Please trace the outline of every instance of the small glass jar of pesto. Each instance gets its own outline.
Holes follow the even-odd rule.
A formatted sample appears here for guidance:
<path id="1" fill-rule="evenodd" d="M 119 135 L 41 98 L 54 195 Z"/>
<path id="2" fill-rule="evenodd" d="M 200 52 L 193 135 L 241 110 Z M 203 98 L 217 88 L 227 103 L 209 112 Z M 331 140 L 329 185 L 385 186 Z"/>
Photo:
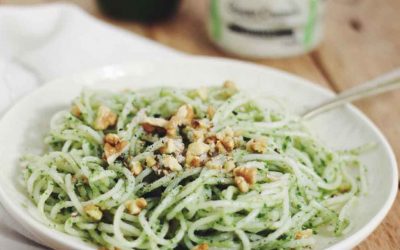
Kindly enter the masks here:
<path id="1" fill-rule="evenodd" d="M 258 58 L 273 58 L 294 56 L 308 52 L 315 48 L 321 41 L 323 37 L 323 18 L 324 14 L 325 0 L 210 0 L 210 7 L 208 27 L 210 38 L 217 46 L 229 53 L 235 54 L 240 56 Z"/>

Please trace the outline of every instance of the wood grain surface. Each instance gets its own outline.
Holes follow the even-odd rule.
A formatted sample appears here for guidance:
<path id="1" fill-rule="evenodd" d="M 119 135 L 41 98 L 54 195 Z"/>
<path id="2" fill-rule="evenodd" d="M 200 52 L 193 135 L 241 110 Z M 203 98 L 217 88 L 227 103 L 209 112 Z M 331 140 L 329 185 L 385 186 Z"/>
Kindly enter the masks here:
<path id="1" fill-rule="evenodd" d="M 339 92 L 385 72 L 400 66 L 400 0 L 330 0 L 327 7 L 326 33 L 325 39 L 321 46 L 310 54 L 289 59 L 271 60 L 248 60 L 260 64 L 275 67 L 301 76 L 332 90 Z M 219 50 L 208 40 L 204 24 L 207 11 L 207 0 L 183 0 L 176 16 L 169 20 L 158 24 L 145 25 L 133 22 L 116 21 L 106 17 L 99 12 L 94 0 L 71 0 L 68 2 L 77 4 L 96 17 L 114 25 L 157 41 L 178 50 L 192 54 L 226 57 L 230 57 Z M 396 91 L 356 103 L 358 107 L 372 119 L 387 137 L 393 148 L 398 159 L 400 159 L 400 91 Z M 358 246 L 356 250 L 383 250 L 400 249 L 400 197 L 399 194 L 392 209 L 382 224 L 375 230 L 373 234 Z M 50 2 L 55 2 L 50 0 L 0 0 L 0 4 L 32 4 Z"/>

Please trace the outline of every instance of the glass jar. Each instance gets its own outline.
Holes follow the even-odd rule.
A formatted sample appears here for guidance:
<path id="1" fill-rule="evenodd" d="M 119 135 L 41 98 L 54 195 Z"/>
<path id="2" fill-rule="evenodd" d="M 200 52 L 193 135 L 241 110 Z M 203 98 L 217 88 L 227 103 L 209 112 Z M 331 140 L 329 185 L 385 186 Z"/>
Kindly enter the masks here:
<path id="1" fill-rule="evenodd" d="M 259 58 L 272 57 L 272 58 L 293 56 L 309 52 L 317 46 L 321 41 L 323 37 L 323 18 L 324 14 L 325 0 L 210 0 L 210 7 L 208 27 L 210 38 L 217 46 L 226 51 L 241 56 Z"/>
<path id="2" fill-rule="evenodd" d="M 114 18 L 120 19 L 141 21 L 142 22 L 151 22 L 163 20 L 173 15 L 176 11 L 179 5 L 180 0 L 97 0 L 100 10 L 107 15 Z"/>

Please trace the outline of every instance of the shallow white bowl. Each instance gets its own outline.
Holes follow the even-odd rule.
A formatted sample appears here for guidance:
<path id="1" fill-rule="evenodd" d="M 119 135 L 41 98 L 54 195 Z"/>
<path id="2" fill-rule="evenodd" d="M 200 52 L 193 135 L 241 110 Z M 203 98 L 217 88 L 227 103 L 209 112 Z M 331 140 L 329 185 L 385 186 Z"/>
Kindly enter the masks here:
<path id="1" fill-rule="evenodd" d="M 41 152 L 43 143 L 43 137 L 48 129 L 49 119 L 55 112 L 70 105 L 71 101 L 84 87 L 103 88 L 111 90 L 146 88 L 156 86 L 195 87 L 220 84 L 227 79 L 234 80 L 240 88 L 259 99 L 263 96 L 277 96 L 286 101 L 293 112 L 298 112 L 333 96 L 331 92 L 302 79 L 274 69 L 236 61 L 211 58 L 197 58 L 169 61 L 141 61 L 128 64 L 105 67 L 88 73 L 54 81 L 45 85 L 24 98 L 10 109 L 0 122 L 0 137 L 2 142 L 0 146 L 0 201 L 11 215 L 40 242 L 55 249 L 96 249 L 96 247 L 83 242 L 79 239 L 47 227 L 37 220 L 34 205 L 27 198 L 23 189 L 17 180 L 21 170 L 18 164 L 19 157 L 28 152 Z M 319 238 L 317 249 L 349 249 L 355 246 L 369 235 L 383 219 L 389 210 L 395 198 L 398 178 L 396 162 L 392 150 L 379 130 L 359 111 L 353 107 L 346 106 L 320 116 L 310 122 L 310 126 L 320 138 L 333 148 L 342 149 L 349 148 L 371 142 L 376 143 L 377 147 L 372 151 L 362 156 L 362 162 L 367 166 L 368 172 L 369 194 L 360 200 L 352 216 L 354 227 L 348 234 L 341 238 Z"/>

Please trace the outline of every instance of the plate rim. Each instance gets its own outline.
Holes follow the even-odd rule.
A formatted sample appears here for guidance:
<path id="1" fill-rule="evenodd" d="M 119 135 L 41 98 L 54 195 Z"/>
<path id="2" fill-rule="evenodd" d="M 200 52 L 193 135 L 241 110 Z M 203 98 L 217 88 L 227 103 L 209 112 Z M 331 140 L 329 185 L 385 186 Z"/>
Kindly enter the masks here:
<path id="1" fill-rule="evenodd" d="M 118 69 L 125 72 L 134 66 L 147 64 L 154 65 L 162 63 L 192 63 L 196 64 L 207 63 L 219 63 L 227 65 L 236 65 L 240 67 L 247 67 L 266 72 L 268 71 L 281 78 L 289 79 L 302 85 L 306 88 L 310 88 L 321 93 L 324 97 L 335 96 L 334 92 L 309 80 L 282 70 L 249 62 L 232 59 L 204 56 L 188 57 L 187 56 L 180 58 L 135 60 L 118 64 L 112 64 L 83 71 L 68 76 L 57 78 L 41 85 L 33 91 L 20 98 L 9 107 L 0 119 L 0 127 L 3 122 L 16 108 L 19 105 L 34 95 L 49 87 L 55 86 L 69 80 L 88 78 L 92 81 L 108 78 L 104 73 L 111 69 Z M 361 111 L 352 104 L 347 104 L 346 106 L 351 113 L 371 128 L 373 133 L 379 138 L 382 143 L 383 149 L 387 153 L 393 175 L 391 181 L 391 191 L 383 206 L 379 210 L 362 228 L 349 237 L 340 241 L 328 248 L 328 250 L 352 248 L 368 237 L 378 226 L 383 220 L 389 212 L 395 200 L 398 190 L 398 168 L 396 158 L 392 148 L 385 136 L 371 120 Z M 53 244 L 82 249 L 94 249 L 89 246 L 85 246 L 80 242 L 76 241 L 72 242 L 57 238 L 52 235 L 56 229 L 53 229 L 35 220 L 29 215 L 25 216 L 20 206 L 11 202 L 1 184 L 0 185 L 0 202 L 8 213 L 22 226 L 29 231 L 34 231 L 34 235 L 40 239 L 44 238 Z"/>

